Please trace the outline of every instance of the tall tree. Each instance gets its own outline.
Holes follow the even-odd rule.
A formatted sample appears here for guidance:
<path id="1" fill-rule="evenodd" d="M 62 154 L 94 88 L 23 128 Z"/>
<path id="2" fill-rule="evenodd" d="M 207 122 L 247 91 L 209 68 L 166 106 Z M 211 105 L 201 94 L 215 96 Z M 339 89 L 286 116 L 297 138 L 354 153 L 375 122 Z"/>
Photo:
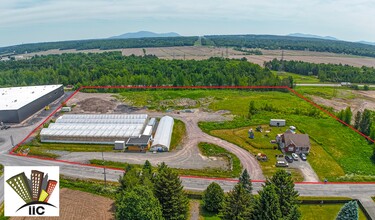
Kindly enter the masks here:
<path id="1" fill-rule="evenodd" d="M 117 198 L 115 203 L 116 209 L 115 215 L 116 219 L 123 220 L 160 220 L 164 219 L 162 213 L 161 206 L 159 202 L 155 197 L 152 191 L 146 186 L 138 185 L 128 191 L 122 191 Z"/>
<path id="2" fill-rule="evenodd" d="M 279 199 L 280 208 L 282 215 L 283 218 L 285 219 L 293 216 L 290 216 L 293 209 L 296 209 L 298 213 L 298 210 L 297 201 L 299 195 L 298 193 L 294 188 L 294 183 L 290 174 L 289 174 L 284 170 L 279 169 L 266 184 L 271 185 L 271 184 L 275 186 L 275 189 Z"/>
<path id="3" fill-rule="evenodd" d="M 367 109 L 365 109 L 362 114 L 362 118 L 360 123 L 359 130 L 364 134 L 368 136 L 370 133 L 370 129 L 372 125 L 371 118 L 371 112 Z"/>
<path id="4" fill-rule="evenodd" d="M 250 193 L 251 193 L 253 188 L 252 185 L 251 179 L 249 174 L 246 168 L 241 175 L 239 179 L 239 183 Z"/>
<path id="5" fill-rule="evenodd" d="M 350 125 L 351 124 L 352 114 L 351 108 L 348 106 L 345 110 L 344 117 L 344 121 L 348 124 Z"/>
<path id="6" fill-rule="evenodd" d="M 143 166 L 142 170 L 144 174 L 151 176 L 152 174 L 152 167 L 151 163 L 147 160 L 146 160 Z"/>
<path id="7" fill-rule="evenodd" d="M 338 214 L 336 218 L 336 220 L 359 220 L 358 205 L 356 201 L 351 201 L 347 203 L 341 208 L 341 209 Z"/>
<path id="8" fill-rule="evenodd" d="M 255 103 L 254 101 L 250 101 L 249 106 L 248 116 L 249 120 L 255 113 L 256 115 L 257 108 L 256 110 Z"/>
<path id="9" fill-rule="evenodd" d="M 208 211 L 216 213 L 221 209 L 223 200 L 224 200 L 224 191 L 220 186 L 220 185 L 214 182 L 212 182 L 203 193 L 203 198 L 202 196 L 203 203 L 203 207 Z"/>
<path id="10" fill-rule="evenodd" d="M 362 116 L 362 113 L 359 111 L 357 111 L 355 118 L 354 127 L 355 129 L 359 129 L 360 124 Z"/>
<path id="11" fill-rule="evenodd" d="M 253 199 L 251 194 L 247 192 L 247 190 L 241 185 L 243 184 L 236 184 L 233 190 L 228 193 L 224 200 L 222 209 L 220 211 L 220 215 L 221 219 L 226 220 L 236 220 L 251 219 L 251 216 L 253 208 Z"/>
<path id="12" fill-rule="evenodd" d="M 282 214 L 280 208 L 279 197 L 276 192 L 276 188 L 274 184 L 265 184 L 260 192 L 259 190 L 259 199 L 256 200 L 256 203 L 253 215 L 253 219 L 258 220 L 278 220 L 282 219 Z"/>
<path id="13" fill-rule="evenodd" d="M 178 174 L 171 169 L 163 162 L 159 167 L 159 171 L 157 175 L 154 180 L 154 193 L 156 197 L 159 201 L 162 207 L 163 217 L 166 219 L 182 220 L 187 218 L 188 208 L 188 199 L 183 190 L 183 187 L 179 178 Z"/>
<path id="14" fill-rule="evenodd" d="M 120 185 L 119 190 L 126 190 L 124 191 L 130 190 L 135 186 L 140 184 L 141 180 L 140 178 L 140 174 L 139 170 L 136 169 L 131 166 L 127 166 L 125 171 L 122 177 L 119 178 L 119 181 Z"/>

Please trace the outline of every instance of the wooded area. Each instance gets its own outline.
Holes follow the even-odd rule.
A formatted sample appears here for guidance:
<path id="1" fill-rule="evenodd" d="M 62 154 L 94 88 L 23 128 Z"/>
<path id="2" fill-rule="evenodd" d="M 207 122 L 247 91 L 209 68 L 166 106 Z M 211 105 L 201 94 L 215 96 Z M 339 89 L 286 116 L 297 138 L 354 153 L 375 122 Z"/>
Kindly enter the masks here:
<path id="1" fill-rule="evenodd" d="M 5 47 L 0 48 L 0 55 L 3 54 L 13 53 L 18 54 L 36 52 L 49 50 L 54 49 L 66 50 L 70 49 L 83 50 L 95 49 L 106 50 L 110 49 L 131 48 L 156 47 L 162 47 L 185 46 L 193 46 L 195 41 L 198 40 L 198 37 L 161 37 L 159 38 L 148 38 L 126 39 L 101 39 L 85 40 L 67 41 L 53 42 L 37 43 L 17 45 L 13 46 Z"/>
<path id="2" fill-rule="evenodd" d="M 300 61 L 282 61 L 275 59 L 264 64 L 269 69 L 277 71 L 281 69 L 281 65 L 283 71 L 294 73 L 302 75 L 310 75 L 317 76 L 321 82 L 340 82 L 363 83 L 375 83 L 375 68 L 371 67 L 355 67 L 347 65 L 337 64 L 319 64 L 311 63 Z"/>
<path id="3" fill-rule="evenodd" d="M 342 41 L 328 40 L 313 38 L 306 38 L 286 36 L 264 35 L 214 35 L 210 36 L 205 36 L 202 40 L 202 45 L 213 45 L 221 47 L 234 47 L 255 48 L 273 50 L 283 49 L 286 50 L 305 50 L 323 52 L 329 52 L 343 54 L 349 54 L 363 56 L 375 57 L 375 46 L 358 43 Z"/>
<path id="4" fill-rule="evenodd" d="M 65 85 L 137 85 L 174 85 L 176 86 L 197 85 L 290 85 L 289 79 L 281 79 L 273 74 L 269 69 L 265 69 L 256 64 L 249 63 L 245 59 L 241 60 L 217 58 L 211 58 L 207 60 L 163 60 L 151 55 L 142 56 L 122 56 L 120 52 L 110 52 L 106 53 L 86 53 L 38 56 L 28 60 L 0 62 L 0 86 L 18 86 L 29 85 L 52 84 L 61 83 Z"/>

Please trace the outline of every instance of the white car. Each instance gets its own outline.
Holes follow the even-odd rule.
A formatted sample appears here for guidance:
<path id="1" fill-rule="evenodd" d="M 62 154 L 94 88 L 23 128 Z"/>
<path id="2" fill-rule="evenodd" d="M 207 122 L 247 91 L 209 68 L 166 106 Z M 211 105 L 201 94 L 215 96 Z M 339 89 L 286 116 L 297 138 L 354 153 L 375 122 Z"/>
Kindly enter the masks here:
<path id="1" fill-rule="evenodd" d="M 278 161 L 276 163 L 276 167 L 288 167 L 289 164 L 285 161 L 283 160 Z"/>
<path id="2" fill-rule="evenodd" d="M 292 153 L 292 156 L 295 161 L 298 161 L 298 157 L 299 158 L 297 154 L 296 153 Z"/>

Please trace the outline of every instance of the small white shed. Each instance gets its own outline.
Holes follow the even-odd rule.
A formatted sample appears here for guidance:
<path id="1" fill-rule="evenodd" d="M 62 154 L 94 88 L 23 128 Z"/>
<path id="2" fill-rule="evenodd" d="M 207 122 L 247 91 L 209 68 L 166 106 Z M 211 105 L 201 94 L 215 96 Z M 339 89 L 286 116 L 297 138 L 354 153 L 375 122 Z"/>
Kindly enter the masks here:
<path id="1" fill-rule="evenodd" d="M 125 146 L 125 141 L 115 141 L 115 144 L 114 149 L 117 150 L 124 150 Z"/>
<path id="2" fill-rule="evenodd" d="M 282 119 L 271 119 L 270 122 L 270 126 L 282 127 L 286 125 L 286 120 Z"/>

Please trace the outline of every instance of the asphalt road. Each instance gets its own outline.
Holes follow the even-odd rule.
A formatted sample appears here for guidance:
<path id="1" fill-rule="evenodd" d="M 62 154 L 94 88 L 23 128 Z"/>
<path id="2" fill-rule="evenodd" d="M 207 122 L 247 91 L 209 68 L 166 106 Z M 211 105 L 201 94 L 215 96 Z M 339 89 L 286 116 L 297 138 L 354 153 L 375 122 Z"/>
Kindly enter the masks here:
<path id="1" fill-rule="evenodd" d="M 296 84 L 296 86 L 301 86 L 316 87 L 341 87 L 341 84 L 327 83 L 329 84 Z M 375 85 L 367 85 L 370 87 L 375 87 Z M 362 87 L 365 85 L 358 84 L 358 86 Z M 354 83 L 353 85 L 355 85 Z"/>

